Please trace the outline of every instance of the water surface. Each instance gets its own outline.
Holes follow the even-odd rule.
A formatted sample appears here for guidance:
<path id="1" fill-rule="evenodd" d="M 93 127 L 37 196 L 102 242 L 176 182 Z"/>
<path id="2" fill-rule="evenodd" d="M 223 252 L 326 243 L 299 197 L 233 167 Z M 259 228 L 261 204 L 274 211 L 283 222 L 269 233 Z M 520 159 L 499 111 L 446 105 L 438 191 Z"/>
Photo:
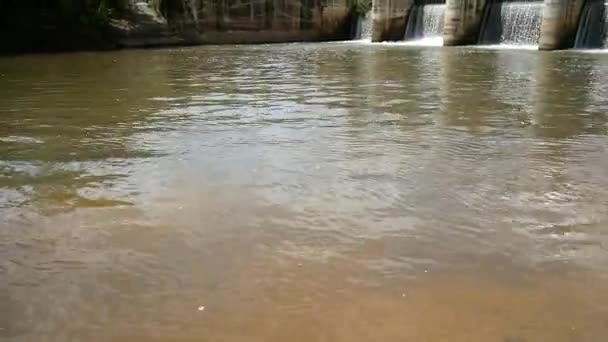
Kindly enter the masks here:
<path id="1" fill-rule="evenodd" d="M 0 341 L 333 341 L 604 342 L 608 336 L 608 135 L 608 55 L 452 48 L 448 49 L 362 44 L 290 44 L 11 57 L 0 61 Z"/>

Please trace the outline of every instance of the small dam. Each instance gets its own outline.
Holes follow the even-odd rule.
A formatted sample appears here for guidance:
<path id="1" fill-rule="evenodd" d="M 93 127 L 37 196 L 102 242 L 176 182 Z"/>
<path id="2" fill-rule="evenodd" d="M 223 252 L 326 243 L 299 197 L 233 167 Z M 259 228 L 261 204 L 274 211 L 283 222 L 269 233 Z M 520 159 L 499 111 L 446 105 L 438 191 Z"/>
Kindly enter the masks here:
<path id="1" fill-rule="evenodd" d="M 443 0 L 373 0 L 373 10 L 371 14 L 370 37 L 373 42 L 389 41 L 402 42 L 413 45 L 432 45 L 447 46 L 472 45 L 501 46 L 545 50 L 572 49 L 608 49 L 608 1 L 604 0 Z"/>

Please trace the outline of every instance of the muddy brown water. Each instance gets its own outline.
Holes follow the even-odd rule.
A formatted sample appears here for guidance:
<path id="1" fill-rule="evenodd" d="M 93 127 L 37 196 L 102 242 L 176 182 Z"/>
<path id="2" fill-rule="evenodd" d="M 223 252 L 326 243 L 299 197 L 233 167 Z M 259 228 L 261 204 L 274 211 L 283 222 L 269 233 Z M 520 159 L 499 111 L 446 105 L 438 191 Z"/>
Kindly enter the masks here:
<path id="1" fill-rule="evenodd" d="M 607 342 L 608 338 L 608 54 L 561 53 L 334 43 L 215 47 L 8 57 L 0 59 L 0 341 L 248 341 Z"/>

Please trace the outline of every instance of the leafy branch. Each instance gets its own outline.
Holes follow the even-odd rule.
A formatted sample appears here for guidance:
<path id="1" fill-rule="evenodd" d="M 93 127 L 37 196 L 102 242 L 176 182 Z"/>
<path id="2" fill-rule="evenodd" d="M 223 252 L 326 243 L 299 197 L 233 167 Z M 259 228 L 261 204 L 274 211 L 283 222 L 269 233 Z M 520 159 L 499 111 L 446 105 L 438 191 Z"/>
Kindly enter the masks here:
<path id="1" fill-rule="evenodd" d="M 367 14 L 372 8 L 372 1 L 370 0 L 353 0 L 351 7 L 351 11 L 356 14 L 360 16 L 363 16 Z"/>

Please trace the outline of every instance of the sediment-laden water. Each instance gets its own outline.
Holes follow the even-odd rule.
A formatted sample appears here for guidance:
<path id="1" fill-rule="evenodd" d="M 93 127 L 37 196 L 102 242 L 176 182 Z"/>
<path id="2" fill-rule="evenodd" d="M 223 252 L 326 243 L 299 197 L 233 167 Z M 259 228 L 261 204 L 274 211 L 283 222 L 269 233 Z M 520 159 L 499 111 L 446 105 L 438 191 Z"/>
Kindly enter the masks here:
<path id="1" fill-rule="evenodd" d="M 0 341 L 335 341 L 604 342 L 608 334 L 608 77 L 608 55 L 343 44 L 286 44 L 7 57 L 0 60 Z"/>

